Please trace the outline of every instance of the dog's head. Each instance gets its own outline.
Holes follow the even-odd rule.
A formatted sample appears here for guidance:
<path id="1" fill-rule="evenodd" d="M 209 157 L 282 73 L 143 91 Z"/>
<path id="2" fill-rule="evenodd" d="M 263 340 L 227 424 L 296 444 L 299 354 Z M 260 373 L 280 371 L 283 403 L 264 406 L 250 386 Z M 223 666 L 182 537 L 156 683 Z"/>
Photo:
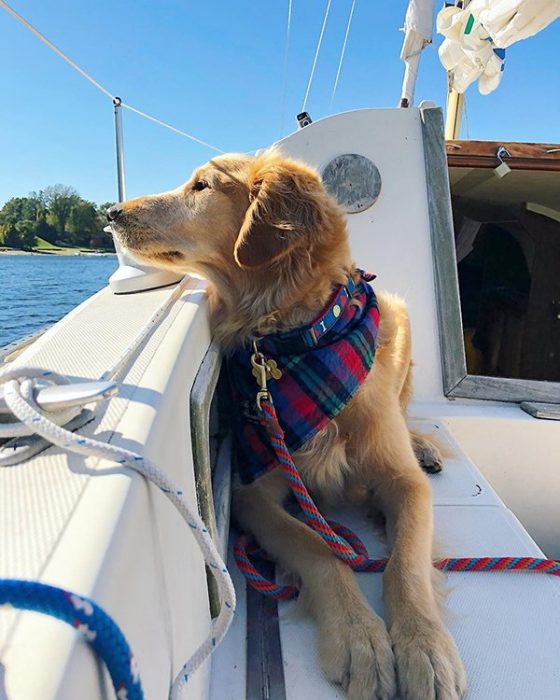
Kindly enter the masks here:
<path id="1" fill-rule="evenodd" d="M 132 254 L 142 262 L 183 271 L 198 271 L 206 274 L 213 269 L 235 268 L 238 274 L 242 270 L 268 269 L 289 256 L 313 249 L 324 241 L 336 226 L 344 234 L 344 222 L 338 207 L 327 194 L 317 173 L 303 164 L 284 158 L 275 151 L 268 151 L 259 156 L 229 155 L 217 157 L 198 169 L 185 184 L 170 192 L 133 199 L 111 208 L 108 213 L 116 236 Z"/>

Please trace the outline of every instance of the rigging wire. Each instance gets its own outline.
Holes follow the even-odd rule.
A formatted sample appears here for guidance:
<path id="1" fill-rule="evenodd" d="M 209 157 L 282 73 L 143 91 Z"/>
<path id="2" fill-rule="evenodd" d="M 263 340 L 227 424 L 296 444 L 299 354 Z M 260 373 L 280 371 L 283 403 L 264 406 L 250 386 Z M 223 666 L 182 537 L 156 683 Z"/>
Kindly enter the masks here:
<path id="1" fill-rule="evenodd" d="M 112 100 L 116 97 L 87 73 L 78 65 L 57 47 L 38 30 L 12 8 L 4 1 L 4 0 L 0 0 L 0 5 L 18 21 L 36 36 L 61 58 L 104 94 Z"/>
<path id="2" fill-rule="evenodd" d="M 121 106 L 133 112 L 146 119 L 164 127 L 195 142 L 221 154 L 226 152 L 206 142 L 171 125 L 136 108 L 124 102 L 121 102 Z"/>
<path id="3" fill-rule="evenodd" d="M 101 92 L 115 103 L 116 97 L 106 88 L 97 81 L 55 45 L 28 21 L 5 2 L 5 0 L 0 0 L 0 6 L 4 9 L 48 47 Z M 121 101 L 122 106 L 139 115 L 176 133 L 219 153 L 224 153 L 224 151 L 198 138 L 167 123 L 149 115 Z"/>
<path id="4" fill-rule="evenodd" d="M 352 3 L 348 19 L 339 62 L 335 80 L 331 97 L 330 105 L 332 109 L 332 107 L 336 93 L 343 63 L 346 51 L 347 44 L 355 8 L 356 0 L 352 0 Z"/>
<path id="5" fill-rule="evenodd" d="M 284 130 L 285 112 L 287 89 L 287 84 L 288 64 L 291 29 L 292 7 L 292 0 L 288 0 L 288 7 L 287 20 L 286 35 L 284 59 L 283 80 L 283 84 L 281 102 L 281 134 Z"/>
<path id="6" fill-rule="evenodd" d="M 307 102 L 314 76 L 315 70 L 317 63 L 329 14 L 331 6 L 332 0 L 328 0 L 324 16 L 320 34 L 317 45 L 312 66 L 310 73 L 306 91 L 301 110 L 302 113 L 306 111 Z"/>

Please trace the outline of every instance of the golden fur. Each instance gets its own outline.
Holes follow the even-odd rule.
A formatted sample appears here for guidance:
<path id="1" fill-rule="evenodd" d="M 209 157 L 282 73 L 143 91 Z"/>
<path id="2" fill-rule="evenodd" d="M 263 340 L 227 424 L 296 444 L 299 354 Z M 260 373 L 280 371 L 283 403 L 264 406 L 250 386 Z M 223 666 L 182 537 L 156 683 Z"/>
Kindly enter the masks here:
<path id="1" fill-rule="evenodd" d="M 285 511 L 281 505 L 289 487 L 277 469 L 250 485 L 236 488 L 234 506 L 237 519 L 271 555 L 300 579 L 302 596 L 318 626 L 321 662 L 328 678 L 344 687 L 350 700 L 389 700 L 398 689 L 403 700 L 458 700 L 466 690 L 465 673 L 454 642 L 442 621 L 432 564 L 432 515 L 430 487 L 414 453 L 413 446 L 438 463 L 437 450 L 424 438 L 409 434 L 404 416 L 411 393 L 411 341 L 406 305 L 396 296 L 379 294 L 380 316 L 379 344 L 373 368 L 358 393 L 333 422 L 300 449 L 294 458 L 307 485 L 319 499 L 363 502 L 383 516 L 392 553 L 384 577 L 384 599 L 389 620 L 389 631 L 363 598 L 352 571 L 335 557 L 318 535 Z M 316 172 L 271 150 L 257 157 L 230 155 L 216 158 L 196 171 L 188 182 L 172 192 L 126 201 L 114 225 L 116 236 L 139 260 L 166 267 L 202 273 L 209 281 L 213 333 L 226 351 L 256 336 L 306 324 L 326 305 L 334 287 L 356 272 L 348 244 L 345 216 L 326 192 Z"/>

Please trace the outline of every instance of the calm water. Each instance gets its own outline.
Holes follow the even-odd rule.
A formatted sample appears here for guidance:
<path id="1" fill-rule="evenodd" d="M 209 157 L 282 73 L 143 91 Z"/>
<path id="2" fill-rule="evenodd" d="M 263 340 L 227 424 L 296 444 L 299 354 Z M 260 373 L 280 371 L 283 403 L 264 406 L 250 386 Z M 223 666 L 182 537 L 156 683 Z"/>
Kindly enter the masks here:
<path id="1" fill-rule="evenodd" d="M 0 347 L 31 333 L 46 324 L 55 322 L 88 297 L 106 285 L 109 277 L 117 266 L 117 256 L 63 256 L 45 255 L 23 256 L 0 255 Z"/>

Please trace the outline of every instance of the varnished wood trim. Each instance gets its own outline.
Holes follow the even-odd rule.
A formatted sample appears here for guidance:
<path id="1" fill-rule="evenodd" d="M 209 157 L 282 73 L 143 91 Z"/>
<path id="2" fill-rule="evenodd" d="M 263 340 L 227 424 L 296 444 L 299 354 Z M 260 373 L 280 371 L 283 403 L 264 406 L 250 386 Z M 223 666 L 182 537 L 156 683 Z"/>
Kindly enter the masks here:
<path id="1" fill-rule="evenodd" d="M 511 153 L 511 157 L 505 159 L 510 169 L 517 170 L 560 171 L 560 144 L 554 144 L 505 142 L 489 141 L 466 141 L 454 140 L 446 142 L 447 159 L 449 167 L 494 168 L 498 165 L 496 154 L 499 147 L 503 146 Z"/>
<path id="2" fill-rule="evenodd" d="M 455 154 L 448 154 L 447 161 L 449 167 L 456 167 L 486 169 L 495 169 L 499 164 L 495 156 L 490 157 L 461 155 Z M 560 171 L 560 161 L 550 161 L 543 159 L 535 159 L 529 160 L 525 159 L 507 158 L 506 161 L 509 167 L 513 170 L 544 171 L 553 172 Z"/>

